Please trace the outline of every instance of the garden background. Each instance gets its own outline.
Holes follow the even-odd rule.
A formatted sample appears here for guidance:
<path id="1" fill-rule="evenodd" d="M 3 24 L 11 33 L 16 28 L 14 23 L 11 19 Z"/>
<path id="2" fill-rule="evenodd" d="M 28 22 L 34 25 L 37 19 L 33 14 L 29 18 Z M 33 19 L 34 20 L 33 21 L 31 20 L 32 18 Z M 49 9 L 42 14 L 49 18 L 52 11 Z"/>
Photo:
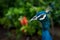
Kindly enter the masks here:
<path id="1" fill-rule="evenodd" d="M 4 40 L 4 38 L 8 40 L 9 38 L 12 39 L 14 38 L 14 40 L 19 40 L 20 37 L 20 40 L 25 40 L 21 38 L 25 38 L 27 34 L 31 35 L 33 38 L 31 39 L 32 40 L 32 39 L 36 39 L 36 40 L 38 39 L 41 38 L 41 34 L 43 33 L 41 31 L 42 30 L 42 26 L 41 23 L 38 22 L 38 21 L 34 21 L 28 24 L 28 27 L 25 26 L 25 28 L 24 27 L 23 28 L 21 24 L 19 19 L 21 19 L 22 16 L 26 16 L 29 21 L 36 14 L 36 12 L 39 12 L 39 11 L 45 10 L 48 7 L 49 3 L 51 3 L 54 2 L 55 4 L 54 4 L 54 9 L 52 9 L 53 11 L 51 12 L 51 14 L 48 15 L 49 18 L 50 18 L 51 21 L 51 34 L 54 35 L 54 37 L 56 36 L 57 39 L 55 39 L 56 40 L 58 39 L 59 40 L 60 37 L 60 33 L 59 30 L 60 30 L 60 1 L 59 0 L 0 0 L 0 35 L 1 35 L 0 40 Z M 38 29 L 37 34 L 39 35 L 38 38 L 36 34 L 35 36 L 32 36 L 36 32 L 36 28 Z M 28 33 L 25 33 L 21 31 L 21 28 L 27 31 Z M 14 37 L 10 38 L 12 34 L 15 35 Z M 52 31 L 54 31 L 53 33 Z M 37 9 L 35 10 L 35 9 Z M 2 35 L 4 35 L 2 36 Z M 14 38 L 14 37 L 16 37 Z M 34 37 L 36 37 L 34 38 Z M 17 38 L 15 39 L 15 38 Z M 36 38 L 37 38 L 37 39 Z"/>

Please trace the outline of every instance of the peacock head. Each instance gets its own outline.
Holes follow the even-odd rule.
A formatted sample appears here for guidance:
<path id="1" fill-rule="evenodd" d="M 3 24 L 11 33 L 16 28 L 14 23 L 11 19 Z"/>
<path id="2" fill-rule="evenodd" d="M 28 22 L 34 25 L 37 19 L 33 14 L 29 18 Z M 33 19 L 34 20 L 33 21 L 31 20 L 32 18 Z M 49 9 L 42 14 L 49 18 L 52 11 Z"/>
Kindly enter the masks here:
<path id="1" fill-rule="evenodd" d="M 49 3 L 49 5 L 46 9 L 45 11 L 41 11 L 36 14 L 30 21 L 30 22 L 34 20 L 43 20 L 47 17 L 47 13 L 48 15 L 52 10 L 53 8 L 54 10 L 54 3 L 56 2 L 51 2 L 53 3 Z"/>
<path id="2" fill-rule="evenodd" d="M 40 20 L 40 21 L 45 19 L 47 15 L 46 11 L 40 11 L 42 12 L 38 12 L 30 21 L 30 22 L 34 20 Z"/>

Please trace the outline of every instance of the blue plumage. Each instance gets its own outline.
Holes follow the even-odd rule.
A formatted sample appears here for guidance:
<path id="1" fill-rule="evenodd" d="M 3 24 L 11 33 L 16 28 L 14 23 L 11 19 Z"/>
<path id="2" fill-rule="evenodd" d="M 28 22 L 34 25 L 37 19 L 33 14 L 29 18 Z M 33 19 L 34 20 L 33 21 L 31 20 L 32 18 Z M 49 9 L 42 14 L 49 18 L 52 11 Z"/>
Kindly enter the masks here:
<path id="1" fill-rule="evenodd" d="M 52 40 L 52 38 L 49 31 L 50 27 L 50 22 L 48 16 L 47 18 L 47 14 L 44 20 L 41 20 L 37 19 L 42 23 L 42 40 Z M 47 13 L 44 11 L 40 11 L 42 12 L 39 12 L 35 15 L 37 16 L 42 15 L 40 14 L 44 15 Z"/>

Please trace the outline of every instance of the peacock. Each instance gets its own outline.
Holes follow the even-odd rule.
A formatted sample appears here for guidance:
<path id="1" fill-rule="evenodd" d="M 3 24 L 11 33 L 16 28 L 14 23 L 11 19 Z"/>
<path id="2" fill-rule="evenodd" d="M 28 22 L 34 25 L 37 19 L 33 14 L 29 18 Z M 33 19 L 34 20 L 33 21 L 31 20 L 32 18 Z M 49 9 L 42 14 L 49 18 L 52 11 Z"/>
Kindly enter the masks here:
<path id="1" fill-rule="evenodd" d="M 49 31 L 50 29 L 50 20 L 47 14 L 48 14 L 52 11 L 49 10 L 55 8 L 53 7 L 53 3 L 51 4 L 50 5 L 46 10 L 38 12 L 37 13 L 30 21 L 30 22 L 34 20 L 39 20 L 37 21 L 41 22 L 42 26 L 42 40 L 53 40 L 52 36 L 51 36 Z"/>

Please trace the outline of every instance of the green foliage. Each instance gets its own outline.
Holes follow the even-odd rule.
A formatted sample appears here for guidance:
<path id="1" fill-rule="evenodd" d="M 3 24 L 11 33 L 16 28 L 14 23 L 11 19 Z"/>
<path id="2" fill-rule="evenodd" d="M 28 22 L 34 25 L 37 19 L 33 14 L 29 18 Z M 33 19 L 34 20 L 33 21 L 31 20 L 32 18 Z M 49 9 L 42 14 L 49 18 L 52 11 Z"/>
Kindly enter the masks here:
<path id="1" fill-rule="evenodd" d="M 24 30 L 24 32 L 29 33 L 27 34 L 32 35 L 35 31 L 34 27 L 26 26 L 22 26 L 20 29 L 20 31 Z"/>
<path id="2" fill-rule="evenodd" d="M 0 5 L 2 9 L 3 7 L 3 14 L 4 14 L 3 18 L 0 18 L 0 24 L 2 24 L 3 26 L 3 23 L 5 28 L 9 28 L 11 26 L 9 25 L 14 25 L 17 29 L 16 33 L 17 31 L 17 35 L 20 35 L 20 32 L 22 35 L 22 31 L 21 33 L 20 28 L 22 27 L 19 20 L 18 19 L 22 17 L 20 16 L 26 16 L 28 19 L 29 21 L 36 13 L 37 12 L 43 10 L 45 10 L 49 3 L 51 2 L 55 2 L 55 6 L 54 4 L 55 8 L 54 10 L 53 8 L 53 13 L 52 11 L 51 15 L 47 15 L 51 18 L 50 16 L 52 16 L 52 17 L 54 21 L 54 23 L 59 23 L 60 25 L 60 4 L 59 0 L 47 0 L 49 1 L 45 0 L 14 0 L 16 1 L 12 0 L 7 0 L 9 1 L 5 0 L 0 0 Z M 36 27 L 37 28 L 39 29 L 38 34 L 41 35 L 41 29 L 38 28 L 41 28 L 41 24 L 39 22 L 35 21 L 34 21 L 29 24 L 28 25 L 27 29 L 26 29 L 28 33 L 32 35 L 35 31 Z M 2 16 L 2 13 L 1 14 Z M 24 29 L 25 29 L 25 28 L 24 27 Z"/>

